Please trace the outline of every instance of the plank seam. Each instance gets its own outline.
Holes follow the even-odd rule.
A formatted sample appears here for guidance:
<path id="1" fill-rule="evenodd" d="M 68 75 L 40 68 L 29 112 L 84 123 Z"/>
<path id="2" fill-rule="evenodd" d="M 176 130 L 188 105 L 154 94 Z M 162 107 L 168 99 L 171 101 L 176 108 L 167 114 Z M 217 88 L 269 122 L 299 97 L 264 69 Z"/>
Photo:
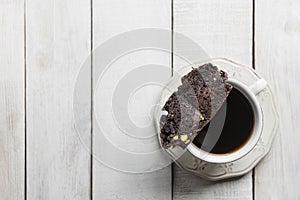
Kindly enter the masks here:
<path id="1" fill-rule="evenodd" d="M 255 63 L 255 54 L 256 56 L 255 47 L 255 0 L 253 0 L 252 3 L 253 3 L 252 8 L 252 66 L 254 70 L 256 68 Z M 252 199 L 255 200 L 255 166 L 252 171 Z"/>
<path id="2" fill-rule="evenodd" d="M 173 76 L 173 72 L 174 66 L 173 68 L 174 61 L 174 57 L 173 59 L 174 53 L 174 0 L 171 0 L 171 76 Z"/>
<path id="3" fill-rule="evenodd" d="M 255 53 L 256 55 L 255 48 L 255 0 L 253 0 L 252 16 L 252 66 L 254 70 L 255 68 Z"/>
<path id="4" fill-rule="evenodd" d="M 90 0 L 91 12 L 91 33 L 90 37 L 91 41 L 91 61 L 90 59 L 91 63 L 91 96 L 90 94 L 91 100 L 91 112 L 90 116 L 91 124 L 91 148 L 91 153 L 90 157 L 91 161 L 90 160 L 91 166 L 90 171 L 91 169 L 90 176 L 90 190 L 91 194 L 90 195 L 90 199 L 93 200 L 93 103 L 94 105 L 93 98 L 93 0 Z"/>
<path id="5" fill-rule="evenodd" d="M 24 138 L 25 136 L 24 141 L 24 199 L 27 200 L 27 60 L 26 62 L 27 54 L 27 45 L 26 47 L 27 41 L 27 37 L 26 30 L 27 32 L 26 20 L 27 22 L 26 13 L 26 0 L 24 0 L 24 6 L 23 4 L 24 14 L 23 20 L 24 26 Z"/>

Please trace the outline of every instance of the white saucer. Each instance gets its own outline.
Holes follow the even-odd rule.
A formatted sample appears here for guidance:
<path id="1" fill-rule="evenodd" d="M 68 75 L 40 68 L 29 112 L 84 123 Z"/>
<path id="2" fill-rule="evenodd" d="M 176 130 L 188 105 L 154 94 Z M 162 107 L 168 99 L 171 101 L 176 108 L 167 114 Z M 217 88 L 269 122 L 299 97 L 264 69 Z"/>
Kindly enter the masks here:
<path id="1" fill-rule="evenodd" d="M 250 171 L 255 167 L 258 162 L 262 160 L 265 155 L 269 152 L 274 136 L 278 126 L 278 117 L 273 96 L 271 90 L 269 86 L 268 86 L 256 96 L 261 107 L 263 114 L 263 129 L 259 140 L 253 149 L 247 154 L 243 157 L 235 161 L 228 163 L 219 164 L 209 163 L 205 161 L 201 160 L 188 151 L 186 151 L 175 161 L 180 167 L 206 179 L 211 180 L 219 180 L 233 177 L 242 175 Z M 225 59 L 213 59 L 204 63 L 210 62 L 216 65 L 220 69 L 227 72 L 229 78 L 233 78 L 238 80 L 248 86 L 252 85 L 254 83 L 261 78 L 253 69 L 233 62 L 229 60 Z"/>

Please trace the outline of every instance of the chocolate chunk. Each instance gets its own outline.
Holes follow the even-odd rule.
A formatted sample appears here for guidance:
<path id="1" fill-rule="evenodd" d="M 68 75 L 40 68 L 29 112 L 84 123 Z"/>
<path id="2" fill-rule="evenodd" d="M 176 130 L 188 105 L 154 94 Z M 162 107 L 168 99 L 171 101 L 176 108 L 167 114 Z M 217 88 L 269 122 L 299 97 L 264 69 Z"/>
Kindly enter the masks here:
<path id="1" fill-rule="evenodd" d="M 161 131 L 160 135 L 162 144 L 163 147 L 168 148 L 175 145 L 178 145 L 184 148 L 193 141 L 193 140 L 215 115 L 222 105 L 223 104 L 232 88 L 230 84 L 226 82 L 228 78 L 226 72 L 220 70 L 215 66 L 209 63 L 193 69 L 186 75 L 181 78 L 181 84 L 175 92 L 169 97 L 162 110 L 166 111 L 169 113 L 161 116 L 160 123 Z"/>

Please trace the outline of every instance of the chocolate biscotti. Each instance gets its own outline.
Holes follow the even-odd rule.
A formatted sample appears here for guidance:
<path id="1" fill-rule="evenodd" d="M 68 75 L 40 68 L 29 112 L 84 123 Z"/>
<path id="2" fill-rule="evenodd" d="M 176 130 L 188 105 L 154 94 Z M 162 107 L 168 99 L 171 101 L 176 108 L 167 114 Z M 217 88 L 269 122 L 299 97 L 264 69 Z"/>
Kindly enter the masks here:
<path id="1" fill-rule="evenodd" d="M 163 111 L 167 111 L 167 114 L 161 116 L 160 121 L 160 128 L 161 132 L 160 134 L 162 146 L 166 148 L 176 145 L 180 146 L 184 148 L 193 141 L 193 140 L 215 115 L 226 99 L 232 87 L 227 81 L 227 75 L 225 71 L 220 70 L 215 66 L 209 63 L 192 69 L 190 72 L 181 78 L 181 84 L 178 88 L 169 98 L 163 107 Z"/>

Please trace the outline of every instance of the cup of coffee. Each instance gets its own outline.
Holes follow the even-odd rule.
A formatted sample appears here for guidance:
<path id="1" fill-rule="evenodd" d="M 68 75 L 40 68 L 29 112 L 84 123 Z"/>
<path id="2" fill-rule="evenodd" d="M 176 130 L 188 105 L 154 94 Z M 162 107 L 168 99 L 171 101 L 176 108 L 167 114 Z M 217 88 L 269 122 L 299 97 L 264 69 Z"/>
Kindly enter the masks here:
<path id="1" fill-rule="evenodd" d="M 263 79 L 258 80 L 250 86 L 248 86 L 238 80 L 229 77 L 228 81 L 233 87 L 226 101 L 211 121 L 202 129 L 201 134 L 199 134 L 187 148 L 190 153 L 201 160 L 211 163 L 226 163 L 234 161 L 244 156 L 252 150 L 258 141 L 261 135 L 263 126 L 263 116 L 262 111 L 256 96 L 259 93 L 267 87 L 267 82 Z"/>

